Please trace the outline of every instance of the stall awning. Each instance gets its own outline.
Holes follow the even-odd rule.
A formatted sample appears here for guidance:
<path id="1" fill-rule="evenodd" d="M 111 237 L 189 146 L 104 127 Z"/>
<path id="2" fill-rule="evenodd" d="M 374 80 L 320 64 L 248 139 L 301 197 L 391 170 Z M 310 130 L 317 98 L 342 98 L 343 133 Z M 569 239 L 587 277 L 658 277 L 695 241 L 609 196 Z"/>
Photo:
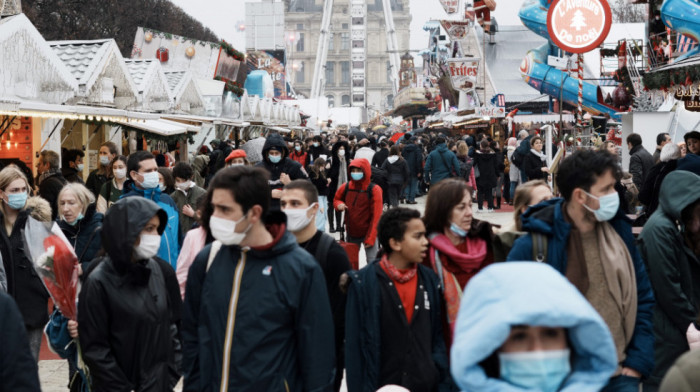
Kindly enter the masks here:
<path id="1" fill-rule="evenodd" d="M 156 120 L 160 117 L 158 114 L 130 111 L 104 107 L 95 106 L 71 105 L 60 105 L 34 101 L 12 100 L 5 100 L 0 97 L 0 114 L 7 115 L 13 115 L 33 117 L 66 119 L 81 120 L 100 120 L 118 122 L 116 121 L 147 120 Z"/>
<path id="2" fill-rule="evenodd" d="M 164 136 L 169 136 L 188 133 L 188 125 L 162 119 L 160 120 L 147 120 L 139 122 L 134 122 L 116 121 L 121 125 Z"/>
<path id="3" fill-rule="evenodd" d="M 560 114 L 535 114 L 531 115 L 517 115 L 512 118 L 515 123 L 520 123 L 531 122 L 535 123 L 560 122 Z M 575 122 L 574 114 L 563 114 L 562 118 L 564 122 Z"/>
<path id="4" fill-rule="evenodd" d="M 231 125 L 241 127 L 251 125 L 243 120 L 238 120 L 222 117 L 213 117 L 201 116 L 182 114 L 162 114 L 161 117 L 169 120 L 190 122 L 209 123 L 216 124 Z"/>

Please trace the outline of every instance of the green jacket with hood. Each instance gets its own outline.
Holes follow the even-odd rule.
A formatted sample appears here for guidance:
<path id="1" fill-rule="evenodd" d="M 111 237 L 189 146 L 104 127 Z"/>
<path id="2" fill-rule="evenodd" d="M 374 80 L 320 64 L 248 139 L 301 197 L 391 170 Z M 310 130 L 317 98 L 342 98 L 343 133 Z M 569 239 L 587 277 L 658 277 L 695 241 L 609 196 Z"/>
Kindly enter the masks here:
<path id="1" fill-rule="evenodd" d="M 684 228 L 681 222 L 681 212 L 700 198 L 700 176 L 686 171 L 674 171 L 664 179 L 659 196 L 659 207 L 651 216 L 645 226 L 640 238 L 640 249 L 648 269 L 648 273 L 657 301 L 654 309 L 655 359 L 655 367 L 649 381 L 657 386 L 676 359 L 689 349 L 686 337 L 686 331 L 690 324 L 696 320 L 700 309 L 700 261 L 686 245 L 684 239 Z"/>

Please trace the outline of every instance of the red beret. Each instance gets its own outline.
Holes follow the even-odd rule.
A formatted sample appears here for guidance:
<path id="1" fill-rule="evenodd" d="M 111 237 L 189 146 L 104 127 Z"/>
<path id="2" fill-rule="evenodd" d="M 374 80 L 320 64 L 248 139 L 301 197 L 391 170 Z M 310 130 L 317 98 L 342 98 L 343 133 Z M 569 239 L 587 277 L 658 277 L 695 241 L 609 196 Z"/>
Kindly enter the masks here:
<path id="1" fill-rule="evenodd" d="M 228 163 L 234 159 L 239 158 L 247 158 L 246 152 L 244 150 L 240 149 L 235 149 L 237 150 L 233 150 L 225 160 L 226 163 Z"/>

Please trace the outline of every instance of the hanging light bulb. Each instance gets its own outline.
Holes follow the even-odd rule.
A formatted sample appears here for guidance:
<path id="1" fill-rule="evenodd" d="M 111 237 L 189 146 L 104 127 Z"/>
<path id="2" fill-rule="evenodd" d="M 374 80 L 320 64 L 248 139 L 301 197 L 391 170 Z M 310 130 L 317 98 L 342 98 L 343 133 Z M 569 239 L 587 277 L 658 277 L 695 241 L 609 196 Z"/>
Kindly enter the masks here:
<path id="1" fill-rule="evenodd" d="M 9 141 L 6 143 L 7 150 L 8 149 L 10 149 L 11 145 Z"/>

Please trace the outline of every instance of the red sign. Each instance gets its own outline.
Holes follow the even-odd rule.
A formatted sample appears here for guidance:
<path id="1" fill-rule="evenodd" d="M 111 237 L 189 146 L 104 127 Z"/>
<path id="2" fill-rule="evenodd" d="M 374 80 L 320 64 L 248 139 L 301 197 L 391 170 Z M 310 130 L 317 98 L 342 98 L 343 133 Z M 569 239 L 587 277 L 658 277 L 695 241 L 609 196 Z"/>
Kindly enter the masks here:
<path id="1" fill-rule="evenodd" d="M 559 47 L 567 52 L 578 53 L 584 53 L 592 50 L 600 45 L 608 35 L 612 21 L 611 10 L 606 0 L 554 0 L 548 11 L 547 26 L 550 38 Z"/>

